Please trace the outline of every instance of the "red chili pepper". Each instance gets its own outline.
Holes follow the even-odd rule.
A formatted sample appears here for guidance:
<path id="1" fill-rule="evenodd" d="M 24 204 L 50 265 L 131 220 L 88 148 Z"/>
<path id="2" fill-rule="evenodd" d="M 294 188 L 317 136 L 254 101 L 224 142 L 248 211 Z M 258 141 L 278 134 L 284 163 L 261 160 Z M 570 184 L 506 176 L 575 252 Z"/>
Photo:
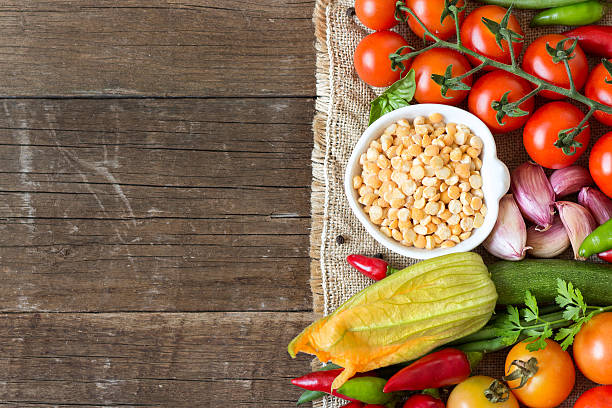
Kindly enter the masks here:
<path id="1" fill-rule="evenodd" d="M 605 57 L 612 58 L 612 26 L 588 25 L 586 26 L 582 26 L 566 32 L 563 34 L 571 38 L 577 38 L 580 46 L 586 53 Z"/>
<path id="2" fill-rule="evenodd" d="M 382 259 L 373 257 L 369 257 L 362 255 L 352 254 L 347 257 L 347 262 L 363 274 L 377 281 L 381 280 L 387 276 L 397 271 L 397 270 L 389 266 L 387 262 Z"/>
<path id="3" fill-rule="evenodd" d="M 603 260 L 607 262 L 612 263 L 612 250 L 609 250 L 602 253 L 598 254 L 598 257 Z"/>
<path id="4" fill-rule="evenodd" d="M 336 369 L 324 371 L 318 371 L 312 372 L 301 377 L 295 378 L 291 380 L 292 384 L 301 388 L 312 391 L 319 391 L 327 393 L 349 401 L 358 401 L 338 393 L 334 390 L 332 394 L 331 387 L 334 380 L 344 369 L 340 368 L 341 369 Z"/>
<path id="5" fill-rule="evenodd" d="M 361 402 L 357 401 L 354 401 L 342 406 L 341 408 L 364 408 L 365 406 L 365 404 Z"/>
<path id="6" fill-rule="evenodd" d="M 428 395 L 424 394 L 418 394 L 411 397 L 404 403 L 403 408 L 445 408 L 444 403 L 440 400 Z"/>
<path id="7" fill-rule="evenodd" d="M 469 361 L 465 353 L 459 350 L 451 348 L 447 348 L 427 355 L 401 370 L 391 377 L 385 386 L 383 391 L 387 393 L 392 391 L 415 390 L 422 390 L 430 388 L 439 388 L 445 386 L 457 384 L 468 378 L 471 372 Z"/>

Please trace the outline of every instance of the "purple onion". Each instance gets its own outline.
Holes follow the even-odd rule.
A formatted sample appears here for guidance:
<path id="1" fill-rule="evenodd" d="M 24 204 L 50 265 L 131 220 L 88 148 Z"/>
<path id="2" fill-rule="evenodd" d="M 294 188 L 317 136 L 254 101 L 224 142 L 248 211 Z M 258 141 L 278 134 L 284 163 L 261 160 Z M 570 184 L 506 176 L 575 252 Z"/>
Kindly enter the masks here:
<path id="1" fill-rule="evenodd" d="M 553 222 L 554 211 L 553 207 L 555 199 L 555 193 L 541 166 L 531 162 L 527 162 L 519 166 L 512 172 L 511 181 L 511 188 L 518 207 L 523 215 L 529 220 L 536 224 L 538 230 L 546 230 L 550 228 Z"/>
<path id="2" fill-rule="evenodd" d="M 557 198 L 578 192 L 582 188 L 593 184 L 593 180 L 588 170 L 582 166 L 574 165 L 553 171 L 550 177 L 550 183 L 555 193 Z"/>
<path id="3" fill-rule="evenodd" d="M 586 187 L 581 189 L 578 198 L 579 203 L 588 209 L 594 217 L 599 226 L 612 218 L 612 200 L 595 188 Z"/>

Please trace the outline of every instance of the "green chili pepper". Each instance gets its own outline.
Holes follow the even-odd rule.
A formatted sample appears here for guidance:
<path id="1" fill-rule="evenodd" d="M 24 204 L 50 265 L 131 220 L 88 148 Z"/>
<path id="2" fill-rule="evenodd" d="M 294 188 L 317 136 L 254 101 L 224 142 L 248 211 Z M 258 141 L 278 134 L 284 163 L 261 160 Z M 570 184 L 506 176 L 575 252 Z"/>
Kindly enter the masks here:
<path id="1" fill-rule="evenodd" d="M 393 397 L 393 393 L 384 393 L 383 389 L 387 381 L 386 379 L 375 377 L 357 377 L 349 380 L 340 387 L 337 392 L 350 398 L 352 398 L 368 404 L 384 404 L 390 401 Z"/>
<path id="2" fill-rule="evenodd" d="M 582 257 L 588 257 L 594 254 L 597 254 L 612 249 L 612 218 L 598 227 L 587 236 L 580 246 L 578 254 Z"/>
<path id="3" fill-rule="evenodd" d="M 302 404 L 316 400 L 325 396 L 327 394 L 326 393 L 319 391 L 313 391 L 307 390 L 301 394 L 296 404 L 298 406 Z"/>
<path id="4" fill-rule="evenodd" d="M 496 5 L 506 7 L 512 6 L 517 9 L 544 9 L 574 4 L 581 2 L 585 0 L 480 0 L 481 3 Z"/>
<path id="5" fill-rule="evenodd" d="M 530 24 L 531 27 L 550 25 L 566 25 L 575 26 L 591 24 L 600 20 L 606 13 L 608 6 L 597 1 L 593 0 L 574 4 L 558 7 L 543 11 L 534 16 Z"/>

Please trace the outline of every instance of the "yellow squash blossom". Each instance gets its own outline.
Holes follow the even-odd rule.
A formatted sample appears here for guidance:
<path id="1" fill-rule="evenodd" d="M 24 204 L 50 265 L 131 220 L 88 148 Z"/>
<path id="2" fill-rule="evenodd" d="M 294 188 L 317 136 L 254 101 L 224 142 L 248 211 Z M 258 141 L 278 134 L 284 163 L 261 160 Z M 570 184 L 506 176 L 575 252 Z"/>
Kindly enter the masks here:
<path id="1" fill-rule="evenodd" d="M 335 390 L 356 373 L 367 371 L 417 358 L 442 345 L 477 331 L 490 319 L 497 299 L 497 294 L 486 267 L 478 254 L 469 252 L 447 255 L 423 261 L 395 273 L 365 289 L 352 297 L 333 313 L 316 321 L 308 327 L 289 344 L 288 351 L 293 358 L 299 352 L 315 354 L 321 362 L 330 361 L 345 368 L 341 375 L 336 378 L 332 386 Z"/>

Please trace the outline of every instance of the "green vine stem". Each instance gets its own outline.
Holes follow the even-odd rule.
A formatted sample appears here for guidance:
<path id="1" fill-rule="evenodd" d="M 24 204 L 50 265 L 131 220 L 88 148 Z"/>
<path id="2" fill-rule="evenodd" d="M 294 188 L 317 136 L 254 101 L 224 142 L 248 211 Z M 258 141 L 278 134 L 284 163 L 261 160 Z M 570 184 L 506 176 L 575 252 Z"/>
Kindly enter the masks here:
<path id="1" fill-rule="evenodd" d="M 461 44 L 460 31 L 457 23 L 459 10 L 454 5 L 447 3 L 446 14 L 450 14 L 455 20 L 457 37 L 455 42 L 445 41 L 433 34 L 419 18 L 412 9 L 403 5 L 404 1 L 400 0 L 396 3 L 396 18 L 401 21 L 406 22 L 408 18 L 403 16 L 402 12 L 409 14 L 425 30 L 424 38 L 429 38 L 434 42 L 422 49 L 401 55 L 406 46 L 390 55 L 393 69 L 402 68 L 401 61 L 409 60 L 433 48 L 447 48 L 473 57 L 482 63 L 467 73 L 451 80 L 461 79 L 478 71 L 487 66 L 493 67 L 508 72 L 524 79 L 535 85 L 535 89 L 520 100 L 506 104 L 516 109 L 520 104 L 544 90 L 555 92 L 589 107 L 588 112 L 577 127 L 564 130 L 559 133 L 559 139 L 555 145 L 563 150 L 564 154 L 571 155 L 575 153 L 575 148 L 581 144 L 573 140 L 580 133 L 590 117 L 597 110 L 607 113 L 612 114 L 612 107 L 588 98 L 576 90 L 571 73 L 568 60 L 572 58 L 573 46 L 568 49 L 567 55 L 560 57 L 558 62 L 563 62 L 567 70 L 570 83 L 570 89 L 557 86 L 522 70 L 517 65 L 512 43 L 522 41 L 522 38 L 516 40 L 512 38 L 513 33 L 502 27 L 500 32 L 503 38 L 507 42 L 511 57 L 512 63 L 507 64 L 496 61 L 471 50 Z M 508 9 L 507 17 L 512 9 Z"/>

